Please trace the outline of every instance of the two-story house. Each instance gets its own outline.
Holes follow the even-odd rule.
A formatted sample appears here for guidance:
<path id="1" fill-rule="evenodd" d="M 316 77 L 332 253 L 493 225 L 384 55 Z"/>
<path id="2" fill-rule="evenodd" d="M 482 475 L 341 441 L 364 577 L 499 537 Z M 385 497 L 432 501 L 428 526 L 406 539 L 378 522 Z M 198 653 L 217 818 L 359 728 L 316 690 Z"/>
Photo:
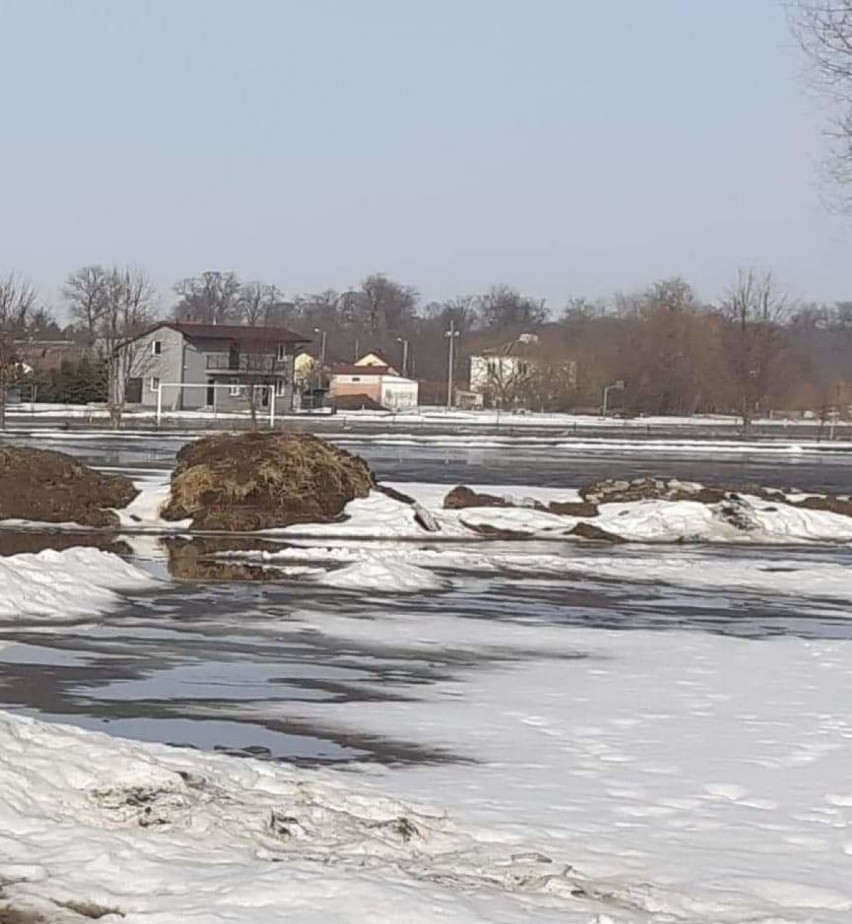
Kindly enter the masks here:
<path id="1" fill-rule="evenodd" d="M 544 406 L 559 408 L 570 401 L 576 388 L 576 363 L 545 348 L 536 334 L 522 333 L 517 339 L 485 350 L 470 356 L 469 392 L 473 395 L 481 395 L 484 402 L 494 407 L 539 409 Z"/>
<path id="2" fill-rule="evenodd" d="M 122 396 L 125 403 L 156 407 L 161 392 L 161 407 L 166 410 L 201 409 L 228 411 L 251 409 L 253 402 L 268 406 L 270 393 L 274 392 L 276 407 L 283 411 L 291 409 L 293 398 L 293 365 L 297 348 L 310 340 L 287 328 L 164 321 L 118 347 L 121 361 L 117 365 L 120 381 L 112 382 L 113 394 Z"/>

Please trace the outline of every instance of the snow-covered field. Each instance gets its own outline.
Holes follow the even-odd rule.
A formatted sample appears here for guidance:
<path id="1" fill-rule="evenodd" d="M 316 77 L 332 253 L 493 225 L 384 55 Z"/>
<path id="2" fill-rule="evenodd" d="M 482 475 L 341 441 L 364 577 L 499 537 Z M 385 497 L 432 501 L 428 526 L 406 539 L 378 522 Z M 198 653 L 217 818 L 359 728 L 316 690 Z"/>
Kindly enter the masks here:
<path id="1" fill-rule="evenodd" d="M 433 515 L 441 531 L 427 535 L 417 523 L 413 507 L 380 493 L 352 501 L 345 509 L 346 521 L 329 524 L 306 524 L 264 531 L 264 535 L 284 538 L 311 537 L 334 539 L 357 538 L 442 541 L 477 538 L 483 528 L 538 538 L 566 539 L 577 524 L 585 521 L 631 543 L 684 543 L 798 544 L 819 542 L 852 543 L 852 517 L 821 510 L 813 510 L 742 494 L 735 504 L 736 524 L 732 523 L 731 508 L 688 501 L 649 500 L 601 505 L 599 515 L 593 518 L 558 515 L 532 506 L 534 502 L 578 501 L 577 490 L 485 485 L 472 487 L 505 496 L 522 507 L 478 507 L 461 510 L 445 510 L 441 507 L 449 485 L 403 483 L 390 485 L 412 497 Z M 168 496 L 168 474 L 162 473 L 136 483 L 142 492 L 128 508 L 118 513 L 123 526 L 137 530 L 180 532 L 188 523 L 169 523 L 159 518 L 159 508 Z"/>
<path id="2" fill-rule="evenodd" d="M 852 719 L 852 642 L 785 638 L 747 640 L 697 632 L 612 631 L 543 624 L 535 619 L 473 619 L 377 604 L 373 609 L 305 609 L 288 617 L 269 611 L 270 631 L 320 634 L 341 644 L 367 642 L 372 650 L 456 653 L 459 668 L 434 684 L 397 687 L 395 700 L 265 704 L 263 711 L 372 735 L 406 739 L 444 750 L 451 760 L 421 764 L 318 771 L 135 743 L 0 713 L 0 900 L 66 922 L 99 916 L 129 922 L 407 922 L 566 922 L 570 924 L 838 924 L 852 920 Z M 103 552 L 74 550 L 1 560 L 0 587 L 10 600 L 25 601 L 25 582 L 44 584 L 42 604 L 96 615 L 117 603 L 119 592 L 148 587 L 150 579 Z M 94 574 L 100 574 L 101 597 L 89 597 Z M 388 570 L 407 564 L 387 554 Z"/>
<path id="3" fill-rule="evenodd" d="M 502 425 L 517 427 L 587 428 L 604 426 L 624 430 L 652 427 L 667 427 L 693 429 L 709 427 L 736 430 L 741 426 L 741 419 L 734 415 L 646 416 L 632 418 L 604 417 L 588 414 L 526 412 L 517 414 L 491 410 L 471 411 L 434 406 L 422 406 L 415 411 L 402 413 L 361 411 L 336 413 L 334 420 L 370 423 L 429 423 L 447 425 L 492 427 Z M 76 405 L 26 402 L 6 408 L 10 419 L 53 418 L 109 420 L 109 410 L 102 404 Z M 229 412 L 202 410 L 163 410 L 163 418 L 174 420 L 199 421 L 222 419 L 230 420 L 249 419 L 249 411 Z M 813 418 L 793 421 L 777 418 L 759 418 L 752 421 L 754 427 L 773 427 L 783 431 L 792 424 L 811 427 L 815 430 L 830 427 Z M 142 409 L 130 407 L 122 415 L 129 420 L 154 417 L 154 408 Z M 323 416 L 327 415 L 307 414 L 302 416 Z"/>

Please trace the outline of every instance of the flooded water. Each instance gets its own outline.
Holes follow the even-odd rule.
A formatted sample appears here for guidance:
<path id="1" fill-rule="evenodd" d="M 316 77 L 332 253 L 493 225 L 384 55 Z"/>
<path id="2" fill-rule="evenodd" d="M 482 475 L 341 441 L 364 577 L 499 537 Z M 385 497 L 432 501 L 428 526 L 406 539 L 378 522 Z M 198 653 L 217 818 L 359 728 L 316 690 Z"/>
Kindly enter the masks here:
<path id="1" fill-rule="evenodd" d="M 504 543 L 488 546 L 527 557 L 528 567 L 512 573 L 445 572 L 454 589 L 446 594 L 363 596 L 332 591 L 268 568 L 216 560 L 210 542 L 60 535 L 7 533 L 0 536 L 0 555 L 100 541 L 163 579 L 156 591 L 134 595 L 116 612 L 74 624 L 0 624 L 0 707 L 128 737 L 304 763 L 444 761 L 457 756 L 419 747 L 414 729 L 409 740 L 387 740 L 299 721 L 288 714 L 288 704 L 397 699 L 415 696 L 418 688 L 510 656 L 493 648 L 389 646 L 342 640 L 303 621 L 304 611 L 361 617 L 421 614 L 448 620 L 484 620 L 607 628 L 710 631 L 754 638 L 790 634 L 806 637 L 852 638 L 849 605 L 811 593 L 807 598 L 730 590 L 684 588 L 600 578 L 581 569 L 561 575 L 536 574 L 536 556 L 562 556 L 575 561 L 602 553 L 567 543 Z M 795 459 L 654 459 L 622 453 L 553 456 L 534 449 L 464 449 L 381 446 L 374 441 L 350 446 L 369 459 L 381 477 L 390 480 L 577 485 L 593 477 L 655 474 L 733 483 L 795 484 L 805 489 L 851 490 L 847 457 L 832 453 L 797 464 Z M 99 466 L 139 476 L 170 467 L 184 437 L 62 435 L 37 439 L 39 446 L 72 452 Z M 766 550 L 737 548 L 631 549 L 618 549 L 621 559 L 654 555 L 687 557 L 710 570 L 733 559 L 766 558 Z M 823 563 L 851 564 L 846 547 L 810 547 L 780 551 L 778 568 L 796 568 Z"/>

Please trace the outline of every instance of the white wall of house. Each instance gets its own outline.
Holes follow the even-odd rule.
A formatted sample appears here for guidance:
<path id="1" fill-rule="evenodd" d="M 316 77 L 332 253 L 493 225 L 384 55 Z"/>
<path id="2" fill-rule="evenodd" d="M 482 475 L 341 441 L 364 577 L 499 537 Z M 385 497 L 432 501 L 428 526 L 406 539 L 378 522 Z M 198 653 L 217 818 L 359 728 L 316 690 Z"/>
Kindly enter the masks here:
<path id="1" fill-rule="evenodd" d="M 419 402 L 419 382 L 396 376 L 381 376 L 381 395 L 380 402 L 382 406 L 394 411 L 407 411 L 416 409 Z"/>
<path id="2" fill-rule="evenodd" d="M 530 360 L 512 356 L 491 356 L 475 355 L 470 357 L 470 390 L 474 392 L 483 393 L 496 381 L 505 382 L 513 380 L 524 373 L 524 368 L 530 366 Z"/>
<path id="3" fill-rule="evenodd" d="M 330 384 L 330 396 L 333 397 L 363 393 L 386 408 L 396 411 L 410 410 L 418 407 L 419 397 L 419 383 L 414 380 L 393 375 L 357 374 L 333 374 Z"/>

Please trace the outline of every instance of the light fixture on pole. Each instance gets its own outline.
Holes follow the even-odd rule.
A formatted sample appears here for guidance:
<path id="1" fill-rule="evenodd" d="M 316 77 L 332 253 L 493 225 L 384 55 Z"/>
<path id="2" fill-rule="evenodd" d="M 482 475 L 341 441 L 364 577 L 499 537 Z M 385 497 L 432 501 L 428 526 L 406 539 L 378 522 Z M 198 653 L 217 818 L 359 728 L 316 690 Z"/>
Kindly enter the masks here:
<path id="1" fill-rule="evenodd" d="M 625 391 L 625 383 L 623 380 L 619 380 L 603 389 L 603 394 L 602 417 L 606 419 L 608 411 L 609 395 L 610 391 Z"/>
<path id="2" fill-rule="evenodd" d="M 455 329 L 455 321 L 451 318 L 449 328 L 444 334 L 448 339 L 448 364 L 447 407 L 449 410 L 453 405 L 453 391 L 454 375 L 455 353 L 456 339 L 460 336 L 460 332 Z"/>

